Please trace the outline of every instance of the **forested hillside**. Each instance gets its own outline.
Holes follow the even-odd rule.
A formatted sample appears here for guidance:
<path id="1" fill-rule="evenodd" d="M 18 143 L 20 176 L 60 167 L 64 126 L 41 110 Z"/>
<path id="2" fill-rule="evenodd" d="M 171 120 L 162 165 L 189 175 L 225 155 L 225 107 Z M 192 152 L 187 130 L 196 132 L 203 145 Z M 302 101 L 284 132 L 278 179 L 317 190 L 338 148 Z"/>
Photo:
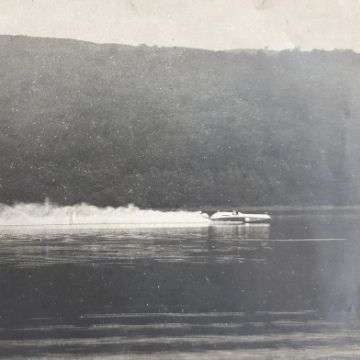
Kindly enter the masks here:
<path id="1" fill-rule="evenodd" d="M 80 41 L 0 36 L 0 203 L 44 201 L 45 197 L 62 204 L 85 202 L 100 205 L 121 205 L 132 203 L 144 207 L 192 207 L 208 205 L 335 205 L 360 203 L 360 55 L 343 51 L 284 51 L 280 52 L 260 51 L 219 52 L 179 48 L 135 47 L 116 45 L 99 45 Z"/>

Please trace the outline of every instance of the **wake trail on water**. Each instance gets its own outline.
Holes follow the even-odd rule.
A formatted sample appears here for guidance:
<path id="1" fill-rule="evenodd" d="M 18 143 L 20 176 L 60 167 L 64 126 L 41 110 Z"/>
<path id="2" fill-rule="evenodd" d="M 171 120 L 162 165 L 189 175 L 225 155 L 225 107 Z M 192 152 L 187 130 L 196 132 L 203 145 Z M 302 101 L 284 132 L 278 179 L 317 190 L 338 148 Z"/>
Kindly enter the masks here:
<path id="1" fill-rule="evenodd" d="M 163 226 L 174 224 L 208 224 L 209 220 L 199 213 L 201 212 L 180 210 L 178 211 L 164 211 L 148 209 L 141 209 L 131 204 L 125 207 L 108 207 L 102 208 L 84 203 L 70 206 L 60 206 L 47 201 L 43 204 L 27 203 L 29 204 L 21 203 L 12 206 L 0 204 L 0 226 L 9 226 L 62 225 L 93 225 L 98 224 L 141 225 L 154 225 Z"/>

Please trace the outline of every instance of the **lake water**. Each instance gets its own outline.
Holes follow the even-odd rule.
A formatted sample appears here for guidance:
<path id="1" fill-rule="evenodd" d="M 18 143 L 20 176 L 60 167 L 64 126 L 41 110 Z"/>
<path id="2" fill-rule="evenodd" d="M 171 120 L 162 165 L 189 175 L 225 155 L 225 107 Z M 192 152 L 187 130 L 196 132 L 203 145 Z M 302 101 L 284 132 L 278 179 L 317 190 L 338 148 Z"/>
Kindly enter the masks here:
<path id="1" fill-rule="evenodd" d="M 216 225 L 205 222 L 184 222 L 180 223 L 125 225 L 0 226 L 0 358 L 29 359 L 228 359 L 345 359 L 360 358 L 360 237 L 359 212 L 333 212 L 319 212 L 275 215 L 271 225 Z"/>

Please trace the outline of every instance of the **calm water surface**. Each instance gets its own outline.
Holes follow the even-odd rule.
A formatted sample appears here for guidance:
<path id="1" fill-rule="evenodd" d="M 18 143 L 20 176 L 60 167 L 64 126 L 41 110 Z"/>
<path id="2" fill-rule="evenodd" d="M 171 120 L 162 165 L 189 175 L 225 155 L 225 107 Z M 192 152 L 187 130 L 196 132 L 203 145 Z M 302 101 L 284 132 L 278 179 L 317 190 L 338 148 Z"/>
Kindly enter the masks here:
<path id="1" fill-rule="evenodd" d="M 360 236 L 359 213 L 337 213 L 333 212 L 275 216 L 272 225 L 219 225 L 199 224 L 147 227 L 88 226 L 18 227 L 2 226 L 0 231 L 0 358 L 99 359 L 269 359 L 282 358 L 341 359 L 360 358 L 360 260 Z"/>

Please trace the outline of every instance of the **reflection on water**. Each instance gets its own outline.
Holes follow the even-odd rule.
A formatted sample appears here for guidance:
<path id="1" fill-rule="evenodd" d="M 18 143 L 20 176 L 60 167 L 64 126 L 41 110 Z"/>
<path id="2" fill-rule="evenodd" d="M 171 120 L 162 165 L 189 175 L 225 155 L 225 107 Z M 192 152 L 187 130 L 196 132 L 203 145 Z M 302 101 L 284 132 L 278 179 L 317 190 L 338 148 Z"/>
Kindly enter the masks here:
<path id="1" fill-rule="evenodd" d="M 187 262 L 197 262 L 237 260 L 243 260 L 242 256 L 262 245 L 244 243 L 245 240 L 266 240 L 269 236 L 269 225 L 238 226 L 221 225 L 196 228 L 146 228 L 134 229 L 114 228 L 110 229 L 78 228 L 74 227 L 41 229 L 27 228 L 6 228 L 7 232 L 0 235 L 1 248 L 0 259 L 0 264 L 12 264 L 18 267 L 30 267 L 53 264 L 69 263 L 120 263 L 124 265 L 131 265 L 138 261 Z"/>
<path id="2" fill-rule="evenodd" d="M 181 354 L 186 358 L 256 358 L 263 359 L 296 356 L 307 358 L 302 351 L 311 349 L 311 356 L 341 358 L 358 355 L 360 335 L 358 329 L 359 299 L 359 235 L 358 214 L 311 214 L 313 215 L 277 216 L 271 225 L 218 225 L 150 227 L 88 227 L 84 226 L 50 227 L 3 227 L 0 238 L 0 358 L 18 357 L 31 358 L 62 358 L 71 359 L 75 356 L 97 358 L 128 358 L 129 352 L 136 358 L 148 357 L 173 359 Z"/>

